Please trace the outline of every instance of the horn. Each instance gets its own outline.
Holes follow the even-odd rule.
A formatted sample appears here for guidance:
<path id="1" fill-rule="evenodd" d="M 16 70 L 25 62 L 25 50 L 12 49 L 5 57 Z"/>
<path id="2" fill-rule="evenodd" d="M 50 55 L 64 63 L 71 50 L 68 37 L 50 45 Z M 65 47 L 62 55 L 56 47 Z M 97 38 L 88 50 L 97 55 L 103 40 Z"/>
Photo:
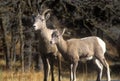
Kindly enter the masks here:
<path id="1" fill-rule="evenodd" d="M 64 27 L 62 34 L 60 35 L 63 35 L 64 34 L 66 29 Z"/>
<path id="2" fill-rule="evenodd" d="M 40 5 L 41 5 L 40 8 L 41 11 L 46 8 L 46 4 L 48 1 L 49 0 L 44 1 L 46 0 L 43 0 Z"/>
<path id="3" fill-rule="evenodd" d="M 52 10 L 50 9 L 45 10 L 42 14 L 43 15 L 44 15 L 48 12 Z"/>

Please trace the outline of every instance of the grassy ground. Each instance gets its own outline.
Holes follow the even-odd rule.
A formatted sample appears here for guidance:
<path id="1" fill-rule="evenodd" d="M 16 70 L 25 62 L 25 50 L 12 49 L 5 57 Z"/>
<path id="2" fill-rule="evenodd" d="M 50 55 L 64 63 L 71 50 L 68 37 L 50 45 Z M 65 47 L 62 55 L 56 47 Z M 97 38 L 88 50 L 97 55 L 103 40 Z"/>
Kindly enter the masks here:
<path id="1" fill-rule="evenodd" d="M 21 72 L 20 70 L 16 71 L 15 70 L 13 71 L 8 71 L 4 69 L 5 65 L 5 64 L 4 60 L 0 60 L 0 81 L 43 81 L 43 77 L 44 77 L 42 70 L 41 72 L 37 72 L 32 70 L 29 72 Z M 77 73 L 77 81 L 95 81 L 96 77 L 97 77 L 96 72 L 92 72 L 92 74 L 89 70 L 88 74 L 85 70 L 85 69 Z M 69 71 L 64 69 L 62 69 L 62 81 L 70 81 L 69 76 Z M 111 71 L 111 77 L 112 81 L 115 80 L 116 81 L 120 81 L 120 75 L 118 71 L 118 74 L 113 74 Z M 58 81 L 58 77 L 57 68 L 55 67 L 56 70 L 54 71 L 55 75 L 54 74 L 55 78 L 55 81 Z M 103 73 L 103 77 L 104 76 L 102 79 L 106 80 L 105 73 Z M 49 81 L 51 81 L 51 79 L 49 76 Z M 18 62 L 16 66 L 19 66 Z"/>
<path id="2" fill-rule="evenodd" d="M 6 71 L 2 71 L 1 69 L 0 74 L 0 81 L 43 81 L 43 72 L 35 72 L 33 71 L 25 73 L 20 72 Z M 77 74 L 77 81 L 91 81 L 95 80 L 96 76 L 96 74 L 94 73 L 88 73 L 90 74 L 85 75 L 87 74 Z M 62 81 L 69 81 L 69 73 L 67 72 L 61 72 L 63 73 L 62 76 Z M 120 79 L 119 74 L 118 76 L 114 75 L 110 76 L 112 77 L 112 81 L 113 80 L 119 81 Z M 57 71 L 56 73 L 55 71 L 55 81 L 58 81 Z M 49 81 L 50 81 L 50 77 L 49 76 Z M 102 78 L 105 79 L 105 77 Z"/>

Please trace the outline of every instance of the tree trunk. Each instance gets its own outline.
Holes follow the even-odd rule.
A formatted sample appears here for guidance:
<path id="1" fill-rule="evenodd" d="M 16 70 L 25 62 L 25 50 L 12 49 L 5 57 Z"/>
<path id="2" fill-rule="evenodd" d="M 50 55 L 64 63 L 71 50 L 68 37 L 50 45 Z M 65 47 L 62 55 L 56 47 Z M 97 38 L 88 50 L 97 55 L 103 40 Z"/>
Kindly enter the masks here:
<path id="1" fill-rule="evenodd" d="M 16 39 L 17 39 L 15 35 L 17 35 L 14 33 L 17 33 L 13 30 L 15 29 L 11 29 L 11 44 L 10 53 L 11 57 L 12 65 L 11 65 L 13 69 L 14 69 L 13 65 L 14 66 L 16 62 L 16 48 L 15 50 L 16 46 Z"/>
<path id="2" fill-rule="evenodd" d="M 25 66 L 25 71 L 30 71 L 31 64 L 32 60 L 31 61 L 32 57 L 32 48 L 31 43 L 32 45 L 31 40 L 24 40 L 27 41 L 25 43 L 24 50 L 25 48 L 24 53 L 24 62 L 25 60 L 24 65 L 25 65 L 24 68 Z"/>
<path id="3" fill-rule="evenodd" d="M 19 6 L 18 10 L 19 8 L 18 20 L 19 18 L 19 24 L 20 30 L 19 28 L 20 38 L 20 48 L 21 60 L 22 70 L 24 73 L 24 36 L 23 32 L 22 19 L 22 13 L 21 6 L 22 2 L 21 0 L 18 6 Z"/>
<path id="4" fill-rule="evenodd" d="M 6 64 L 6 69 L 11 69 L 11 64 L 10 51 L 10 46 L 7 39 L 8 35 L 7 34 L 7 24 L 6 26 L 7 22 L 6 24 L 7 17 L 3 16 L 2 21 L 2 26 L 1 27 L 3 35 L 3 40 L 2 38 L 3 43 L 5 56 Z"/>

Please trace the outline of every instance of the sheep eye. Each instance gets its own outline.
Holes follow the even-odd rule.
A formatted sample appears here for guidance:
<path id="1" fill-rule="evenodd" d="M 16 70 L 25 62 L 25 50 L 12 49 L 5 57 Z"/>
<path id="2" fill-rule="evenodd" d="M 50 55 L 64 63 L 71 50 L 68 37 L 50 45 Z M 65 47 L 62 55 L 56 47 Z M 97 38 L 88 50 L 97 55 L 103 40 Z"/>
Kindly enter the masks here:
<path id="1" fill-rule="evenodd" d="M 44 19 L 41 19 L 41 21 L 44 21 Z"/>
<path id="2" fill-rule="evenodd" d="M 40 17 L 39 19 L 42 21 L 44 21 L 44 19 Z"/>

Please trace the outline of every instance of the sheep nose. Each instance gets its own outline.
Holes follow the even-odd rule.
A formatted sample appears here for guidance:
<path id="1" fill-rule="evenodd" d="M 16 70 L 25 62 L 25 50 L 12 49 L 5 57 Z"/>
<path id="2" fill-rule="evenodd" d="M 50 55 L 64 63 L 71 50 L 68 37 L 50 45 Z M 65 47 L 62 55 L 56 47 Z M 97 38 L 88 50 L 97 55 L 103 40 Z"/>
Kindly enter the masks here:
<path id="1" fill-rule="evenodd" d="M 52 41 L 50 41 L 50 44 L 52 44 Z"/>

